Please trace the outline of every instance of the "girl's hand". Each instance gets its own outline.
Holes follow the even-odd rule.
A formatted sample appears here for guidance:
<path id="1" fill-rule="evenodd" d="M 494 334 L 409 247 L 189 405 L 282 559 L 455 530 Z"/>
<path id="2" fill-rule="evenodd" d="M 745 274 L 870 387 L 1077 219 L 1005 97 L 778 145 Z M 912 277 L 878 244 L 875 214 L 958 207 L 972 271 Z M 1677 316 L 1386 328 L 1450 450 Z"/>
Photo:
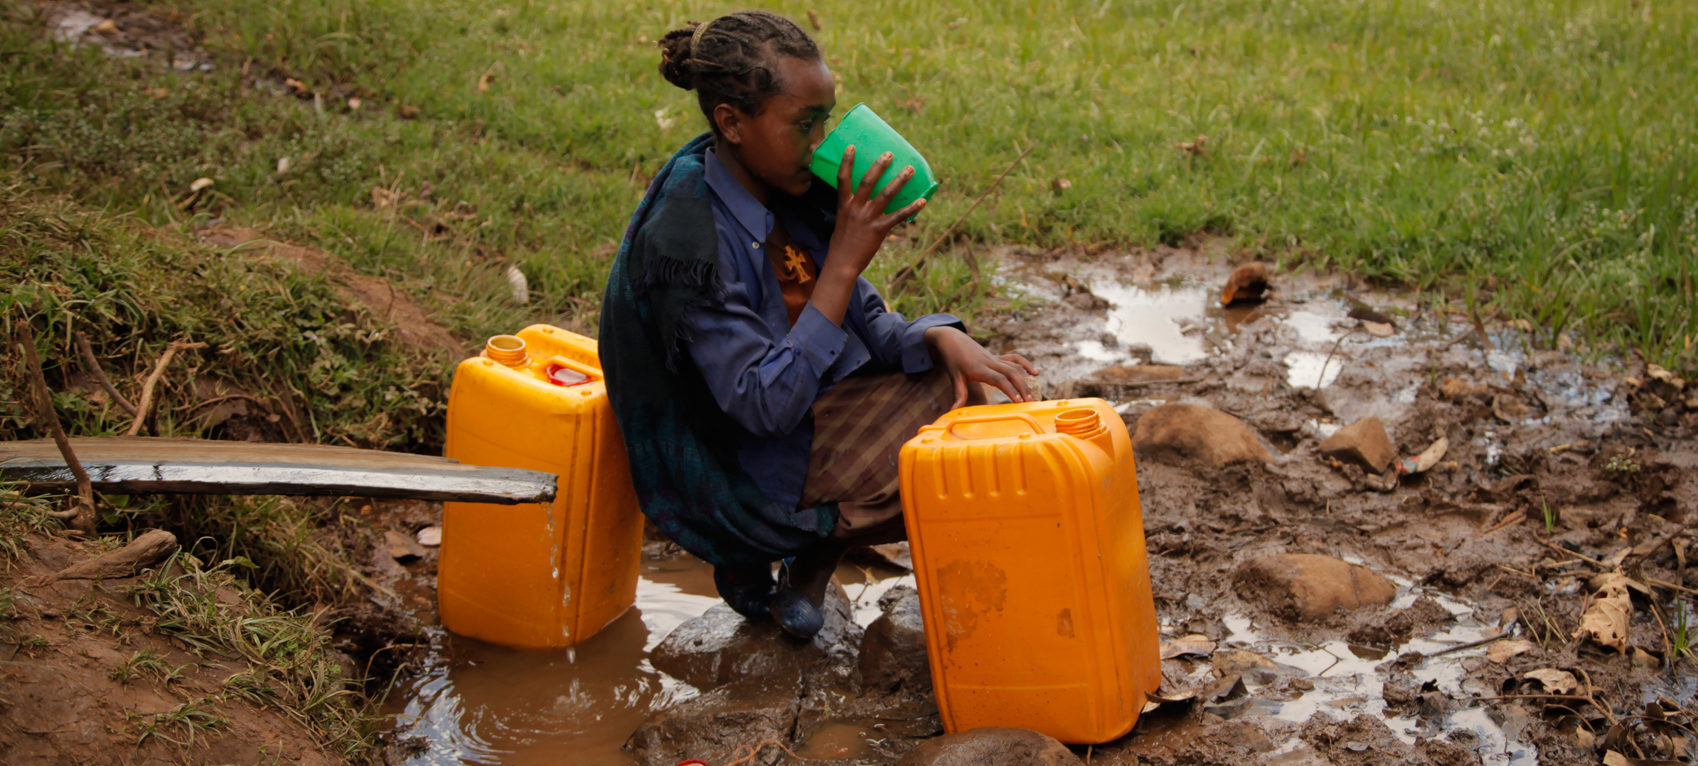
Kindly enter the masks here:
<path id="1" fill-rule="evenodd" d="M 912 217 L 925 206 L 925 199 L 917 200 L 894 213 L 886 214 L 882 212 L 902 187 L 915 174 L 912 167 L 906 167 L 882 190 L 874 195 L 874 186 L 892 162 L 892 155 L 888 152 L 879 157 L 864 175 L 858 188 L 852 188 L 851 175 L 856 149 L 852 145 L 845 148 L 838 172 L 838 202 L 835 228 L 830 241 L 828 267 L 851 269 L 856 277 L 866 268 L 893 228 L 899 223 Z"/>
<path id="2" fill-rule="evenodd" d="M 993 355 L 968 335 L 955 327 L 939 326 L 930 328 L 925 332 L 925 338 L 934 355 L 945 367 L 952 379 L 956 396 L 952 409 L 964 406 L 969 398 L 969 381 L 989 384 L 996 387 L 1013 402 L 1027 402 L 1035 399 L 1026 385 L 1026 375 L 1038 376 L 1039 372 L 1029 361 L 1017 354 Z"/>

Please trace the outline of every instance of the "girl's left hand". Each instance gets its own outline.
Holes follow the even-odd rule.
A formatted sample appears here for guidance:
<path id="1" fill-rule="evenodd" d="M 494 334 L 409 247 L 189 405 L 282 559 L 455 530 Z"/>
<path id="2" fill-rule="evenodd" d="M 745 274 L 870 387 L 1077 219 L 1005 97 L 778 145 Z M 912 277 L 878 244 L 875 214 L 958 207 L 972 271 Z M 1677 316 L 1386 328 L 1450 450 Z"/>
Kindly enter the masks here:
<path id="1" fill-rule="evenodd" d="M 1039 372 L 1029 361 L 1017 354 L 993 355 L 968 335 L 955 327 L 939 326 L 930 328 L 925 332 L 925 338 L 935 357 L 943 363 L 953 382 L 956 396 L 952 409 L 961 407 L 968 403 L 969 382 L 986 383 L 996 387 L 1013 402 L 1027 402 L 1035 399 L 1026 385 L 1026 375 L 1038 376 Z"/>

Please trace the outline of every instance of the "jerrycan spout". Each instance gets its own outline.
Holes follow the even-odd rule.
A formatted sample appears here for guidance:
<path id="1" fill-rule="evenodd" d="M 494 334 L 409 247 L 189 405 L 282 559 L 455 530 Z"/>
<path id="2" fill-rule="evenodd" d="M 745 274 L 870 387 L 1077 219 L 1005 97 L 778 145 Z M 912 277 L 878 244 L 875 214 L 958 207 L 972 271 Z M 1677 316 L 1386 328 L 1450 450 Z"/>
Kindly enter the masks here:
<path id="1" fill-rule="evenodd" d="M 1077 408 L 1063 411 L 1055 415 L 1054 424 L 1057 432 L 1095 443 L 1106 451 L 1111 448 L 1108 438 L 1108 431 L 1096 410 L 1089 408 Z"/>

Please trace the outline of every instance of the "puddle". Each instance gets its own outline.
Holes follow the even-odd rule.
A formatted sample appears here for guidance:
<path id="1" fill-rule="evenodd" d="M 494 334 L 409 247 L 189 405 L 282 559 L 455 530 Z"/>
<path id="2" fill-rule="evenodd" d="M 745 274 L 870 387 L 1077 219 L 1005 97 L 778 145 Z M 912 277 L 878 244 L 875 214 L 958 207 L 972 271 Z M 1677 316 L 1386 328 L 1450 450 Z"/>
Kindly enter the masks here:
<path id="1" fill-rule="evenodd" d="M 514 650 L 432 629 L 430 649 L 422 657 L 423 669 L 392 688 L 382 712 L 394 720 L 394 735 L 423 748 L 401 763 L 412 765 L 463 764 L 525 766 L 568 762 L 582 766 L 627 766 L 632 758 L 620 748 L 652 712 L 697 696 L 699 690 L 655 669 L 646 657 L 673 629 L 720 603 L 712 584 L 710 567 L 691 556 L 661 562 L 645 561 L 638 584 L 635 606 L 597 635 L 575 647 L 558 651 Z M 858 758 L 874 756 L 867 743 L 878 722 L 835 722 L 810 738 L 806 748 L 818 758 Z M 865 627 L 881 614 L 877 600 L 894 586 L 915 584 L 912 574 L 869 580 L 865 570 L 847 564 L 839 573 L 858 623 Z"/>
<path id="2" fill-rule="evenodd" d="M 1417 684 L 1428 685 L 1455 700 L 1464 701 L 1491 691 L 1465 688 L 1464 659 L 1485 656 L 1487 645 L 1454 649 L 1490 637 L 1496 629 L 1478 622 L 1470 605 L 1440 593 L 1418 591 L 1401 582 L 1402 594 L 1390 607 L 1404 609 L 1422 595 L 1435 601 L 1452 615 L 1453 621 L 1443 629 L 1390 648 L 1356 645 L 1340 640 L 1311 643 L 1282 642 L 1258 631 L 1250 617 L 1236 615 L 1223 618 L 1227 632 L 1218 649 L 1242 649 L 1256 652 L 1280 666 L 1280 670 L 1264 674 L 1247 673 L 1244 678 L 1250 697 L 1243 703 L 1227 703 L 1229 717 L 1259 715 L 1301 725 L 1319 712 L 1342 721 L 1365 713 L 1380 718 L 1400 740 L 1413 746 L 1418 736 L 1432 738 L 1460 729 L 1478 736 L 1478 751 L 1485 766 L 1532 766 L 1539 761 L 1535 747 L 1522 742 L 1489 717 L 1482 707 L 1465 707 L 1435 721 L 1387 711 L 1382 665 L 1408 652 L 1420 652 L 1425 658 L 1407 668 Z M 1314 688 L 1297 692 L 1288 683 L 1290 678 L 1306 679 Z"/>
<path id="3" fill-rule="evenodd" d="M 397 736 L 421 738 L 426 749 L 404 762 L 410 764 L 558 764 L 563 753 L 572 753 L 571 762 L 588 766 L 622 766 L 631 760 L 619 749 L 650 712 L 695 696 L 697 690 L 654 669 L 647 659 L 648 652 L 678 625 L 717 604 L 706 565 L 661 569 L 650 565 L 639 580 L 636 606 L 589 640 L 568 650 L 530 651 L 508 649 L 434 629 L 424 671 L 392 689 L 384 713 L 395 716 Z"/>

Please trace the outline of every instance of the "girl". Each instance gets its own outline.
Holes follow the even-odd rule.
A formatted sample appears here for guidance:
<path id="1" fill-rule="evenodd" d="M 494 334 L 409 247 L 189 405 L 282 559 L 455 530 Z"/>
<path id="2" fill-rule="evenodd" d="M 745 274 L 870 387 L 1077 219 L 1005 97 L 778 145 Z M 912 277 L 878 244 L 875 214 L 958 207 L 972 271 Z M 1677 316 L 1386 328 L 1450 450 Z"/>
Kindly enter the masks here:
<path id="1" fill-rule="evenodd" d="M 1014 401 L 1030 400 L 1025 376 L 1037 371 L 1019 355 L 993 356 L 965 333 L 959 319 L 939 313 L 912 320 L 885 310 L 883 299 L 861 274 L 893 228 L 925 207 L 921 199 L 889 215 L 881 212 L 913 171 L 905 167 L 885 189 L 872 188 L 890 164 L 890 155 L 880 156 L 857 189 L 850 186 L 855 147 L 845 149 L 836 191 L 812 178 L 808 164 L 836 104 L 834 81 L 815 42 L 795 24 L 775 14 L 748 10 L 668 33 L 662 41 L 661 72 L 669 82 L 696 93 L 710 130 L 685 145 L 656 176 L 632 217 L 606 286 L 600 329 L 600 353 L 642 511 L 663 533 L 713 565 L 717 590 L 732 608 L 751 620 L 771 615 L 787 633 L 806 638 L 820 630 L 823 595 L 845 549 L 904 538 L 895 456 L 904 442 L 948 409 L 983 400 L 981 384 L 993 385 Z M 793 556 L 774 584 L 771 562 Z"/>

